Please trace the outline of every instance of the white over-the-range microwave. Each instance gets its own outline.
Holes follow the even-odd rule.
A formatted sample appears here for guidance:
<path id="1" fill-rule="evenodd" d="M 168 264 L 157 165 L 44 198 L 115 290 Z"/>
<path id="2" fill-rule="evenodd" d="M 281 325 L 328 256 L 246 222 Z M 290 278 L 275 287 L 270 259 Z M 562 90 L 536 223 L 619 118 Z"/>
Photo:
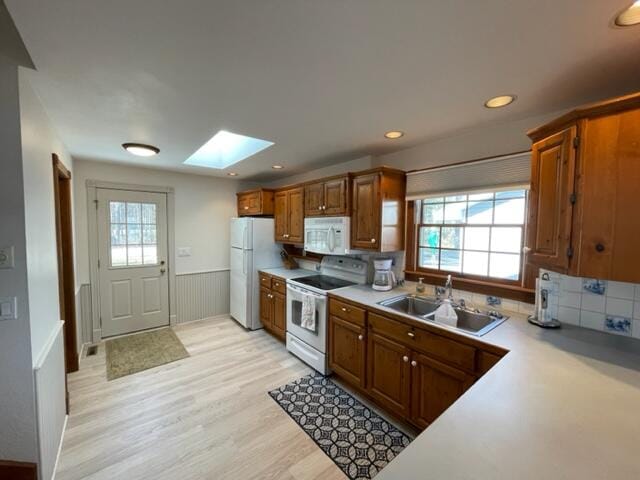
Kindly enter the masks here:
<path id="1" fill-rule="evenodd" d="M 329 255 L 342 255 L 359 252 L 349 249 L 350 241 L 350 217 L 309 217 L 304 219 L 304 247 L 305 251 Z"/>

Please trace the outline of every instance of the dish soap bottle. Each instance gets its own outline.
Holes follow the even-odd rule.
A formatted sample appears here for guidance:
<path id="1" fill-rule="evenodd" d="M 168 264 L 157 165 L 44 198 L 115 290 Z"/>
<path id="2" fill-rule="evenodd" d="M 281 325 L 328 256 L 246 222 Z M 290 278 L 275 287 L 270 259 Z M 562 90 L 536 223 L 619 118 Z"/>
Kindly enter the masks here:
<path id="1" fill-rule="evenodd" d="M 424 278 L 419 278 L 418 282 L 416 285 L 416 292 L 419 293 L 424 293 L 426 289 L 426 287 L 424 283 L 423 282 Z"/>

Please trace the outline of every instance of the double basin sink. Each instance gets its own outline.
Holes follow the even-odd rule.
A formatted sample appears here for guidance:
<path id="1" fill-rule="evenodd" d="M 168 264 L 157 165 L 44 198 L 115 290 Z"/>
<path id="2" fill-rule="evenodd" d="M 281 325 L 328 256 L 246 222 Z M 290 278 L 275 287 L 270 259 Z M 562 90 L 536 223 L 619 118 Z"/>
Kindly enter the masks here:
<path id="1" fill-rule="evenodd" d="M 411 316 L 424 321 L 432 322 L 439 325 L 435 320 L 435 312 L 442 303 L 442 301 L 434 298 L 418 296 L 411 294 L 407 294 L 382 301 L 377 304 Z M 487 333 L 505 321 L 508 317 L 502 315 L 498 312 L 482 312 L 464 307 L 458 306 L 454 304 L 454 309 L 458 317 L 457 326 L 448 328 L 454 328 L 468 334 L 481 336 Z"/>

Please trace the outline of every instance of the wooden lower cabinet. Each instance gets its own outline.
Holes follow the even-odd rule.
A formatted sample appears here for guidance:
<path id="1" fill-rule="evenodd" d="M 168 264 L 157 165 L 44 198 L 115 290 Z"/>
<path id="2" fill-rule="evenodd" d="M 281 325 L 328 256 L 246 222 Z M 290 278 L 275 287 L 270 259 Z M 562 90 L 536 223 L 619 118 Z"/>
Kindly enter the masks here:
<path id="1" fill-rule="evenodd" d="M 264 274 L 260 274 L 261 284 L 270 286 L 261 286 L 259 299 L 260 317 L 261 322 L 266 330 L 282 340 L 286 339 L 286 294 L 280 292 L 276 285 L 281 282 L 284 286 L 284 280 L 273 277 L 272 279 Z"/>
<path id="2" fill-rule="evenodd" d="M 367 391 L 372 398 L 381 405 L 389 409 L 398 416 L 407 417 L 409 413 L 410 397 L 410 375 L 409 360 L 412 352 L 403 345 L 383 336 L 373 332 L 369 332 L 368 351 L 368 374 Z"/>
<path id="3" fill-rule="evenodd" d="M 418 427 L 425 428 L 431 423 L 459 398 L 474 382 L 474 377 L 462 371 L 418 353 L 413 352 L 411 359 L 411 389 L 412 395 L 410 413 L 410 420 Z"/>
<path id="4" fill-rule="evenodd" d="M 329 360 L 331 369 L 340 375 L 343 379 L 351 384 L 360 388 L 365 388 L 365 378 L 366 354 L 365 333 L 364 328 L 351 322 L 342 319 L 331 314 L 329 321 Z"/>

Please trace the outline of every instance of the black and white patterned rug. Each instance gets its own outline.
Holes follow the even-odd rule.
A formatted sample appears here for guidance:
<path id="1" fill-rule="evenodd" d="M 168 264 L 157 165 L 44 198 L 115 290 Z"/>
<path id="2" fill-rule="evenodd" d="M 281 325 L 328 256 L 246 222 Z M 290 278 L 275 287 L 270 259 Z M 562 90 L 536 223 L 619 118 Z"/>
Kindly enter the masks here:
<path id="1" fill-rule="evenodd" d="M 408 445 L 412 441 L 409 437 L 361 403 L 351 395 L 328 379 L 317 373 L 313 373 L 268 393 L 281 407 L 316 443 L 338 466 L 351 480 L 371 479 Z"/>

